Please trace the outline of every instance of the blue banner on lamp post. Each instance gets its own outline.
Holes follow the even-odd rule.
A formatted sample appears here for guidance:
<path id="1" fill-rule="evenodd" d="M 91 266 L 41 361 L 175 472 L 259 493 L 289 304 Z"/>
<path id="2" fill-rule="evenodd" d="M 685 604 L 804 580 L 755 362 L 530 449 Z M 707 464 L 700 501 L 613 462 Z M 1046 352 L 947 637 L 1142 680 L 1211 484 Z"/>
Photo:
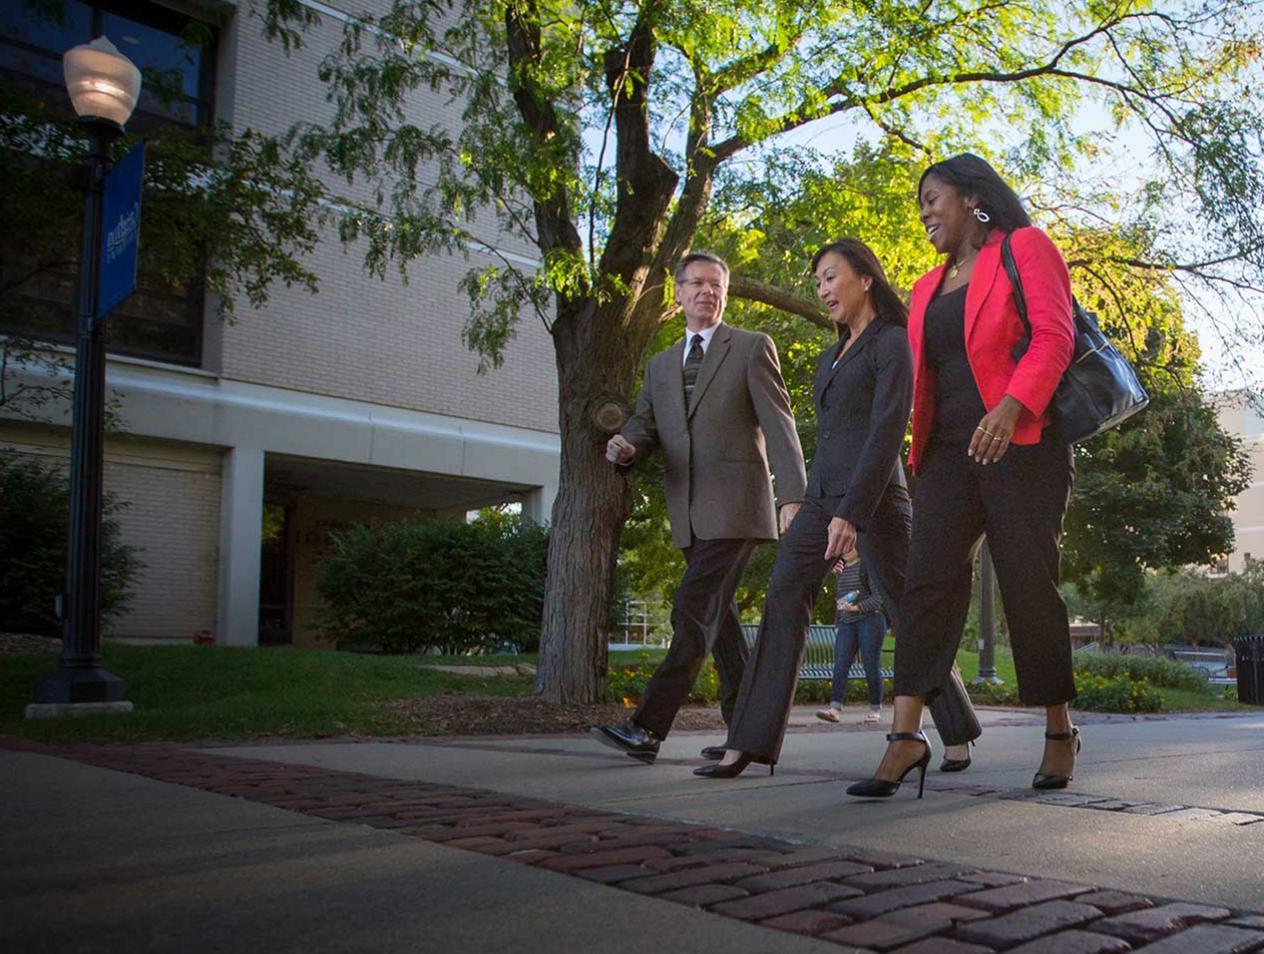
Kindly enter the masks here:
<path id="1" fill-rule="evenodd" d="M 101 266 L 96 319 L 102 319 L 131 294 L 135 287 L 141 212 L 141 199 L 144 159 L 144 142 L 140 142 L 106 174 L 104 180 L 103 213 L 100 255 Z"/>

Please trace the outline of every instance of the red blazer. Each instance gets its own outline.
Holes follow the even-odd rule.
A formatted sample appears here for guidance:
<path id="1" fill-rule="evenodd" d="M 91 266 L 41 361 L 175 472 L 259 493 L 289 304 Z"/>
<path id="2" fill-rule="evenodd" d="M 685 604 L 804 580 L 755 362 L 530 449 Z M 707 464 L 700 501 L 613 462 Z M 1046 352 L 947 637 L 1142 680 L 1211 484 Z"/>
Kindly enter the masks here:
<path id="1" fill-rule="evenodd" d="M 1012 287 L 1001 260 L 1002 233 L 994 229 L 979 252 L 966 295 L 965 334 L 967 357 L 984 404 L 990 412 L 1007 393 L 1024 405 L 1011 442 L 1018 444 L 1038 444 L 1043 429 L 1049 422 L 1048 405 L 1073 354 L 1072 298 L 1068 270 L 1057 248 L 1042 230 L 1030 226 L 1012 232 L 1011 247 L 1022 279 L 1033 336 L 1026 354 L 1016 363 L 1011 351 L 1026 331 L 1013 300 Z M 914 390 L 910 468 L 917 473 L 932 428 L 934 412 L 935 374 L 926 364 L 924 348 L 924 322 L 926 310 L 940 284 L 946 266 L 940 265 L 915 282 L 912 294 L 908 330 L 914 365 Z"/>

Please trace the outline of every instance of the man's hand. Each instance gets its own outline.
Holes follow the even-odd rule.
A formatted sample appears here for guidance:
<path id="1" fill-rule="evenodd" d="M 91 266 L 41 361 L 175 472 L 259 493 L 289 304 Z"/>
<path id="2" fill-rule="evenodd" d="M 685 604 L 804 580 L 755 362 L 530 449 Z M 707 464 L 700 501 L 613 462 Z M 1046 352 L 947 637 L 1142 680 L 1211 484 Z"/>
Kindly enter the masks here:
<path id="1" fill-rule="evenodd" d="M 801 502 L 789 502 L 781 505 L 779 512 L 779 532 L 784 537 L 795 517 L 799 511 L 801 506 Z"/>
<path id="2" fill-rule="evenodd" d="M 608 442 L 606 449 L 606 459 L 612 463 L 620 465 L 629 465 L 636 455 L 636 447 L 629 442 L 620 434 L 615 434 Z"/>
<path id="3" fill-rule="evenodd" d="M 854 604 L 840 598 L 837 602 L 837 607 L 839 611 L 848 614 L 856 614 L 860 612 L 859 607 Z"/>
<path id="4" fill-rule="evenodd" d="M 841 517 L 833 517 L 828 526 L 828 542 L 824 557 L 827 562 L 832 561 L 853 549 L 856 544 L 857 535 L 854 525 Z"/>

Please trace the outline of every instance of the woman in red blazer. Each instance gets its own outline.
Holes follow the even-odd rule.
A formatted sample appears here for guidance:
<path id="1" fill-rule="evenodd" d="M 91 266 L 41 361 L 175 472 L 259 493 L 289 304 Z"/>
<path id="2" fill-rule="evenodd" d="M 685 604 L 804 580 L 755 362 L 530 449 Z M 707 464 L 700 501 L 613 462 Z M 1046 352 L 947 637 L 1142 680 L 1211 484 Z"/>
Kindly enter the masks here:
<path id="1" fill-rule="evenodd" d="M 894 676 L 894 721 L 887 751 L 875 777 L 847 789 L 856 796 L 889 796 L 914 768 L 923 780 L 931 749 L 920 729 L 923 705 L 938 691 L 955 659 L 971 597 L 973 556 L 982 535 L 988 538 L 1008 622 L 1021 699 L 1027 704 L 1047 707 L 1044 753 L 1033 787 L 1064 788 L 1071 779 L 1080 740 L 1067 711 L 1074 691 L 1067 612 L 1058 591 L 1060 534 L 1073 476 L 1072 451 L 1048 430 L 1051 399 L 1073 352 L 1072 301 L 1067 267 L 1052 241 L 1032 225 L 1016 194 L 983 159 L 965 153 L 927 168 L 917 191 L 927 237 L 946 260 L 921 278 L 913 288 L 908 327 L 914 366 L 914 399 L 910 466 L 918 476 L 913 499 L 913 526 Z M 1000 255 L 1007 234 L 1022 280 L 1032 332 L 1028 341 Z"/>

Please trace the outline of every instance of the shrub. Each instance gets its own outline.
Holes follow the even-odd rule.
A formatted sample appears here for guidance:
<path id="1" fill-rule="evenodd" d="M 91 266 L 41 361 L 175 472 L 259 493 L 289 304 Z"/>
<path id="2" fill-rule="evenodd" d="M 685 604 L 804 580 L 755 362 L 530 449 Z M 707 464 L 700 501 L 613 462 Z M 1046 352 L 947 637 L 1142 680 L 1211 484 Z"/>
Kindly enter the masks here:
<path id="1" fill-rule="evenodd" d="M 1164 700 L 1162 693 L 1157 690 L 1145 679 L 1134 680 L 1126 676 L 1105 677 L 1088 673 L 1077 673 L 1075 679 L 1077 695 L 1073 705 L 1077 709 L 1123 713 L 1156 712 L 1163 708 Z"/>
<path id="2" fill-rule="evenodd" d="M 1109 678 L 1122 677 L 1135 681 L 1147 681 L 1153 685 L 1186 690 L 1202 690 L 1206 684 L 1205 675 L 1194 667 L 1169 659 L 1122 655 L 1080 652 L 1073 655 L 1074 667 L 1077 674 L 1090 674 Z"/>
<path id="3" fill-rule="evenodd" d="M 68 479 L 63 471 L 9 451 L 0 451 L 0 631 L 60 636 L 61 625 L 54 613 L 55 597 L 65 591 L 69 503 Z M 120 527 L 112 516 L 127 506 L 108 493 L 104 497 L 101 542 L 100 608 L 103 622 L 123 613 L 132 595 L 131 586 L 142 565 L 138 548 L 120 543 Z"/>
<path id="4" fill-rule="evenodd" d="M 974 703 L 982 705 L 1007 706 L 1020 706 L 1024 705 L 1019 696 L 1017 686 L 1012 684 L 994 684 L 966 682 L 966 688 L 969 696 Z"/>
<path id="5" fill-rule="evenodd" d="M 467 523 L 451 520 L 425 522 L 403 521 L 377 526 L 359 525 L 333 535 L 333 551 L 318 567 L 318 589 L 325 604 L 321 621 L 325 633 L 337 640 L 376 646 L 387 652 L 400 653 L 437 649 L 453 654 L 502 648 L 506 642 L 523 652 L 537 648 L 543 603 L 548 531 L 516 520 L 500 519 Z"/>
<path id="6" fill-rule="evenodd" d="M 644 660 L 633 664 L 625 664 L 611 667 L 607 680 L 608 696 L 612 701 L 638 702 L 659 662 L 646 654 Z M 716 705 L 719 700 L 719 682 L 712 660 L 708 657 L 688 697 L 688 703 L 698 705 Z M 826 704 L 829 700 L 832 683 L 827 679 L 798 680 L 793 701 L 797 705 Z M 851 704 L 867 703 L 868 695 L 867 682 L 862 678 L 849 680 L 846 693 L 846 703 Z M 890 701 L 891 680 L 884 680 L 884 701 Z"/>
<path id="7" fill-rule="evenodd" d="M 611 667 L 607 676 L 608 698 L 612 701 L 633 704 L 640 700 L 649 681 L 659 664 L 658 660 L 645 653 L 640 661 L 632 664 L 622 664 Z M 719 694 L 718 676 L 712 660 L 707 658 L 688 696 L 688 703 L 699 705 L 718 704 Z"/>
<path id="8" fill-rule="evenodd" d="M 814 680 L 801 680 L 797 683 L 794 699 L 795 705 L 823 705 L 829 702 L 832 689 L 832 680 L 812 679 Z M 849 705 L 868 704 L 868 684 L 864 677 L 848 679 L 844 702 Z M 890 704 L 892 696 L 892 684 L 890 679 L 883 679 L 883 704 Z"/>

